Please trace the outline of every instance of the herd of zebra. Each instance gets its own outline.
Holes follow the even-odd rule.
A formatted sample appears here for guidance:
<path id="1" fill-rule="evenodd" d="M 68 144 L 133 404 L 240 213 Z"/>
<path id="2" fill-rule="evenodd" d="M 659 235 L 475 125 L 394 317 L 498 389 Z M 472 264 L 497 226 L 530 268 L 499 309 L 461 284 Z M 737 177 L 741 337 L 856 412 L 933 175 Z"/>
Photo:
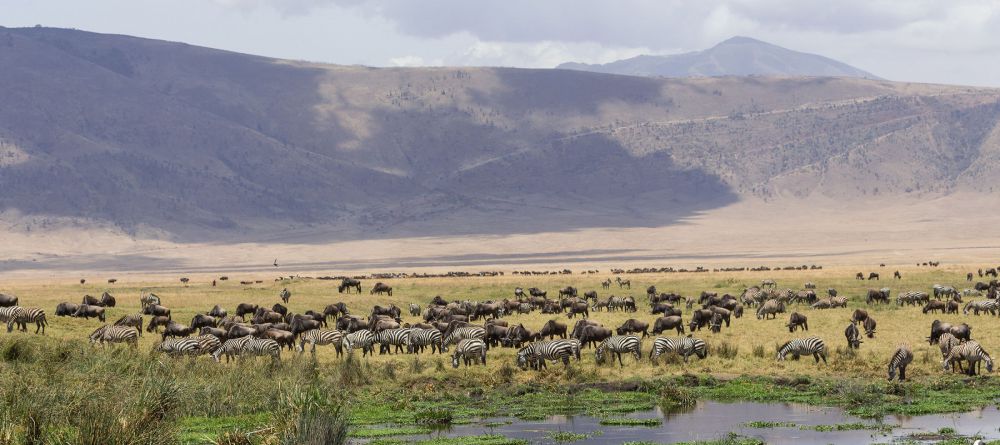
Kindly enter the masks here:
<path id="1" fill-rule="evenodd" d="M 544 370 L 547 362 L 581 361 L 581 349 L 593 348 L 595 363 L 602 364 L 610 360 L 624 367 L 623 356 L 643 360 L 643 339 L 676 329 L 677 337 L 655 337 L 646 357 L 655 365 L 664 354 L 675 353 L 686 362 L 692 354 L 703 360 L 709 353 L 707 342 L 692 335 L 705 327 L 714 334 L 743 316 L 744 308 L 754 308 L 758 320 L 774 319 L 792 305 L 806 305 L 813 309 L 847 308 L 848 298 L 831 289 L 820 299 L 814 283 L 806 283 L 803 290 L 779 289 L 774 280 L 763 280 L 760 286 L 748 287 L 738 296 L 703 291 L 697 298 L 658 292 L 654 285 L 646 289 L 650 313 L 659 316 L 650 323 L 632 317 L 613 330 L 591 319 L 591 311 L 638 312 L 635 297 L 612 295 L 600 300 L 595 291 L 581 293 L 571 286 L 559 290 L 557 299 L 537 288 L 514 289 L 514 298 L 497 301 L 447 301 L 437 296 L 425 307 L 410 303 L 408 313 L 422 321 L 403 323 L 403 310 L 395 305 L 373 307 L 367 316 L 352 315 L 344 302 L 329 305 L 322 311 L 291 312 L 279 302 L 269 308 L 249 303 L 238 304 L 233 315 L 218 305 L 194 316 L 190 324 L 177 323 L 156 294 L 141 294 L 139 314 L 126 315 L 91 332 L 90 343 L 108 344 L 121 343 L 136 347 L 143 331 L 162 336 L 153 349 L 172 356 L 208 355 L 218 362 L 244 356 L 267 356 L 280 361 L 282 349 L 316 353 L 317 346 L 332 346 L 338 358 L 359 349 L 363 357 L 378 354 L 445 354 L 453 346 L 452 367 L 486 364 L 489 348 L 515 348 L 515 364 L 522 369 Z M 924 304 L 923 312 L 957 313 L 962 297 L 985 291 L 986 299 L 965 303 L 963 313 L 1000 315 L 996 279 L 988 283 L 977 283 L 976 290 L 959 291 L 952 286 L 934 285 L 931 293 L 912 291 L 895 296 L 898 306 Z M 971 339 L 971 328 L 966 324 L 952 325 L 935 321 L 928 341 L 941 347 L 943 367 L 975 374 L 983 363 L 991 373 L 993 361 L 979 343 Z M 36 323 L 36 333 L 44 333 L 48 322 L 43 309 L 18 306 L 18 298 L 0 293 L 0 321 L 8 323 L 8 333 Z M 86 296 L 81 304 L 60 303 L 55 310 L 58 316 L 104 319 L 104 307 L 116 307 L 116 298 L 105 292 L 101 298 Z M 819 336 L 789 340 L 777 348 L 777 360 L 812 355 L 817 363 L 827 361 L 827 347 Z M 866 310 L 856 308 L 844 333 L 849 350 L 861 347 L 862 329 L 867 338 L 875 339 L 877 322 Z M 534 313 L 563 314 L 570 319 L 581 316 L 571 327 L 553 317 L 536 330 L 504 320 L 506 315 Z M 900 346 L 890 358 L 889 378 L 905 379 L 905 370 L 914 355 L 907 345 Z M 890 288 L 870 289 L 864 299 L 870 305 L 890 303 Z M 792 311 L 787 324 L 790 333 L 809 330 L 807 315 Z M 391 288 L 378 282 L 371 292 L 391 296 Z M 359 283 L 344 280 L 338 290 L 356 289 Z M 292 294 L 284 288 L 278 296 L 286 305 Z M 631 282 L 619 279 L 619 288 L 629 289 Z M 682 322 L 683 311 L 689 312 L 689 323 Z M 601 283 L 610 289 L 611 279 Z"/>

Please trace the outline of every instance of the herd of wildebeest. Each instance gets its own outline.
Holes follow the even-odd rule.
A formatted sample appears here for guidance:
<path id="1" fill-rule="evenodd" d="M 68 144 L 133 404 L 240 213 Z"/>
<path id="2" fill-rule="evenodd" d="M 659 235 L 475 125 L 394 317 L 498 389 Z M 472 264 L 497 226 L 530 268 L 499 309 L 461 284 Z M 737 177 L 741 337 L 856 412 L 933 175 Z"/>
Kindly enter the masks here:
<path id="1" fill-rule="evenodd" d="M 141 292 L 140 311 L 99 327 L 88 336 L 91 343 L 105 344 L 124 343 L 136 347 L 143 332 L 161 336 L 153 349 L 172 356 L 211 355 L 216 362 L 244 356 L 269 356 L 278 361 L 284 348 L 302 353 L 308 345 L 314 354 L 317 346 L 330 345 L 339 357 L 360 348 L 363 357 L 374 354 L 377 345 L 380 354 L 446 353 L 453 345 L 452 366 L 485 364 L 489 348 L 517 348 L 516 365 L 523 370 L 545 368 L 548 361 L 561 361 L 568 367 L 572 359 L 581 360 L 581 349 L 593 348 L 598 365 L 610 359 L 624 366 L 623 356 L 643 360 L 642 339 L 657 335 L 647 356 L 654 365 L 663 354 L 678 354 L 686 363 L 691 355 L 704 359 L 710 351 L 705 341 L 692 335 L 704 329 L 715 334 L 743 317 L 745 310 L 753 310 L 758 320 L 776 319 L 793 307 L 786 325 L 790 333 L 809 330 L 807 310 L 846 308 L 849 299 L 831 288 L 819 296 L 814 283 L 805 283 L 802 290 L 780 289 L 774 280 L 763 280 L 760 285 L 747 288 L 738 296 L 707 291 L 688 297 L 647 287 L 644 303 L 656 318 L 649 322 L 631 317 L 618 327 L 606 327 L 591 318 L 592 312 L 613 311 L 638 314 L 637 300 L 632 296 L 599 298 L 596 290 L 581 292 L 572 286 L 561 289 L 552 297 L 540 288 L 515 288 L 512 297 L 497 301 L 447 301 L 437 295 L 425 307 L 410 303 L 405 311 L 394 304 L 373 307 L 357 316 L 342 302 L 296 314 L 285 308 L 293 294 L 286 288 L 279 293 L 280 302 L 268 307 L 252 303 L 240 303 L 230 312 L 218 304 L 184 324 L 173 319 L 170 310 L 155 293 Z M 996 268 L 977 271 L 989 280 L 960 291 L 952 286 L 936 284 L 927 292 L 917 290 L 898 293 L 893 300 L 890 288 L 869 289 L 863 297 L 867 305 L 922 306 L 923 313 L 963 314 L 1000 314 Z M 927 341 L 940 347 L 943 368 L 977 375 L 983 364 L 992 373 L 992 358 L 972 336 L 969 324 L 933 321 Z M 29 323 L 36 325 L 35 334 L 44 334 L 48 320 L 43 309 L 19 306 L 19 297 L 0 293 L 0 321 L 7 323 L 7 331 L 27 331 Z M 106 291 L 101 297 L 85 296 L 80 304 L 65 302 L 56 305 L 55 315 L 106 321 L 105 308 L 117 306 L 116 298 Z M 817 363 L 827 361 L 827 346 L 820 337 L 795 338 L 778 347 L 776 360 L 812 355 Z M 878 323 L 869 312 L 855 308 L 844 331 L 847 349 L 859 349 L 864 337 L 874 340 Z M 904 380 L 906 367 L 913 360 L 912 350 L 904 343 L 888 359 L 888 378 Z M 535 312 L 554 316 L 536 330 L 506 319 Z M 337 291 L 362 293 L 362 281 L 343 277 Z M 632 282 L 619 277 L 601 282 L 602 289 L 631 289 Z M 392 296 L 392 288 L 379 281 L 368 293 Z M 866 279 L 879 280 L 878 273 L 871 272 Z M 403 322 L 404 315 L 420 321 Z M 975 273 L 968 273 L 967 281 L 974 281 Z M 659 336 L 673 330 L 676 336 Z M 855 278 L 865 280 L 865 275 L 859 272 Z"/>

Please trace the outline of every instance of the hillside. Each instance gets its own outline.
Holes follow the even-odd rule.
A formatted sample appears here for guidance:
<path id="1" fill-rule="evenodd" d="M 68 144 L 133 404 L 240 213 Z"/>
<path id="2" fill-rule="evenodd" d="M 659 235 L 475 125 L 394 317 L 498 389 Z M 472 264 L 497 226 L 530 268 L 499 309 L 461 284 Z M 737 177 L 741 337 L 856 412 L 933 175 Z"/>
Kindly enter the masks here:
<path id="1" fill-rule="evenodd" d="M 168 42 L 51 28 L 0 29 L 0 158 L 0 205 L 12 231 L 91 224 L 122 229 L 140 238 L 152 236 L 181 241 L 247 237 L 295 228 L 334 227 L 334 238 L 517 233 L 596 227 L 657 227 L 737 202 L 808 198 L 846 204 L 867 198 L 933 197 L 962 192 L 992 192 L 1000 180 L 996 172 L 1000 150 L 1000 90 L 825 77 L 661 79 L 573 71 L 494 68 L 374 68 L 326 65 L 270 59 Z"/>
<path id="2" fill-rule="evenodd" d="M 615 74 L 643 76 L 681 77 L 761 76 L 804 76 L 827 77 L 851 77 L 871 79 L 879 79 L 875 75 L 835 60 L 819 55 L 795 51 L 748 37 L 732 37 L 707 50 L 664 56 L 644 55 L 603 64 L 563 63 L 556 68 Z"/>

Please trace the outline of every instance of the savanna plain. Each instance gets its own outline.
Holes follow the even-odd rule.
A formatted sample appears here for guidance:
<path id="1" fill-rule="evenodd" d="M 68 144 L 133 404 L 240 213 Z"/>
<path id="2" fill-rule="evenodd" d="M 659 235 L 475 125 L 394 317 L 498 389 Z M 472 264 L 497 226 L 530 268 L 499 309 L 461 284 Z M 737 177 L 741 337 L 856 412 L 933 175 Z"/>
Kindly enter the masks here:
<path id="1" fill-rule="evenodd" d="M 991 372 L 975 377 L 943 371 L 940 350 L 926 341 L 933 319 L 972 325 L 972 336 L 989 352 L 1000 351 L 1000 320 L 990 315 L 922 313 L 920 306 L 896 306 L 895 295 L 911 289 L 930 293 L 934 283 L 971 289 L 965 273 L 996 266 L 983 264 L 916 266 L 912 263 L 799 270 L 681 273 L 611 274 L 606 268 L 597 273 L 523 276 L 363 279 L 363 293 L 337 293 L 338 281 L 313 278 L 323 273 L 277 278 L 280 273 L 192 275 L 185 285 L 174 275 L 125 276 L 108 285 L 107 277 L 89 276 L 85 285 L 75 276 L 0 280 L 0 292 L 19 297 L 21 306 L 45 309 L 49 323 L 44 335 L 17 331 L 0 334 L 0 368 L 6 384 L 0 386 L 0 443 L 187 443 L 248 444 L 365 442 L 403 444 L 405 437 L 448 425 L 473 423 L 496 417 L 537 419 L 556 414 L 587 414 L 620 424 L 625 413 L 651 409 L 682 410 L 699 400 L 789 402 L 843 407 L 851 414 L 877 421 L 884 416 L 956 412 L 994 404 L 1000 388 Z M 642 339 L 642 360 L 597 364 L 592 347 L 567 366 L 551 362 L 546 370 L 520 370 L 515 363 L 516 348 L 490 347 L 486 364 L 453 368 L 450 354 L 386 354 L 337 356 L 332 346 L 318 346 L 316 353 L 282 350 L 280 363 L 264 357 L 217 363 L 207 356 L 174 358 L 152 351 L 161 336 L 143 331 L 137 350 L 121 345 L 103 347 L 89 344 L 87 336 L 104 322 L 53 315 L 58 302 L 78 303 L 85 294 L 98 296 L 105 290 L 117 298 L 117 307 L 107 309 L 107 323 L 140 311 L 140 293 L 155 292 L 181 324 L 219 304 L 232 314 L 240 302 L 272 307 L 285 287 L 290 291 L 289 312 L 321 311 L 329 304 L 344 302 L 352 313 L 367 316 L 374 305 L 401 307 L 403 323 L 423 321 L 407 311 L 412 302 L 425 309 L 432 299 L 483 301 L 513 299 L 515 287 L 544 289 L 552 299 L 565 285 L 596 292 L 601 301 L 611 295 L 636 297 L 637 312 L 591 311 L 590 318 L 613 330 L 630 318 L 654 324 L 645 288 L 696 298 L 702 291 L 735 294 L 766 279 L 775 280 L 779 289 L 801 290 L 807 282 L 814 283 L 821 298 L 830 287 L 849 299 L 847 308 L 813 309 L 807 304 L 792 304 L 774 320 L 757 320 L 753 307 L 718 333 L 703 329 L 692 334 L 708 343 L 709 355 L 704 359 L 669 356 L 654 365 L 648 359 L 655 335 Z M 818 335 L 827 345 L 828 364 L 811 359 L 776 361 L 777 346 L 791 339 Z M 863 308 L 879 323 L 874 339 L 865 338 L 859 350 L 848 350 L 844 334 L 853 310 Z M 887 360 L 900 344 L 908 344 L 915 355 L 904 382 L 886 381 Z M 550 318 L 571 326 L 577 319 L 535 312 L 503 316 L 512 327 L 521 324 L 535 332 Z M 523 443 L 497 434 L 432 440 L 426 443 Z M 890 304 L 869 305 L 864 301 L 868 289 L 891 288 Z M 786 325 L 791 311 L 807 315 L 809 331 L 790 333 Z M 393 287 L 393 296 L 368 294 L 376 280 Z M 602 288 L 602 280 L 629 279 L 632 288 Z M 856 272 L 881 274 L 880 281 L 855 280 Z M 742 438 L 728 437 L 718 443 L 739 443 Z M 685 324 L 691 312 L 681 305 Z M 963 296 L 965 302 L 985 297 Z M 903 279 L 891 278 L 897 269 Z"/>

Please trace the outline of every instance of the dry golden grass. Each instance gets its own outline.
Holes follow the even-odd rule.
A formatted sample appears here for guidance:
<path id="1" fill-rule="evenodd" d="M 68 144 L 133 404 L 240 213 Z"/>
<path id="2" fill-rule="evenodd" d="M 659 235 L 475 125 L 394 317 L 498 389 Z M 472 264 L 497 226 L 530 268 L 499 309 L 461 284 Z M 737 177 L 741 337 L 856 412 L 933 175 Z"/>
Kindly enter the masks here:
<path id="1" fill-rule="evenodd" d="M 187 324 L 196 313 L 208 311 L 214 304 L 220 304 L 232 313 L 238 303 L 247 302 L 270 306 L 279 301 L 278 294 L 284 286 L 292 291 L 290 311 L 321 310 L 325 305 L 343 300 L 354 314 L 368 313 L 372 305 L 395 303 L 404 310 L 404 321 L 417 321 L 406 313 L 411 301 L 424 306 L 437 294 L 448 300 L 459 299 L 485 300 L 511 297 L 514 286 L 543 288 L 552 296 L 563 286 L 573 285 L 581 291 L 596 290 L 602 299 L 611 294 L 636 296 L 639 307 L 638 313 L 592 312 L 590 317 L 612 329 L 631 317 L 653 322 L 645 296 L 645 287 L 655 285 L 658 289 L 693 296 L 705 290 L 737 294 L 747 285 L 753 285 L 768 277 L 777 281 L 779 288 L 800 289 L 805 282 L 815 282 L 821 295 L 830 286 L 851 299 L 848 309 L 813 310 L 804 304 L 787 308 L 808 315 L 810 332 L 790 334 L 785 326 L 788 313 L 775 320 L 756 320 L 753 310 L 717 335 L 705 330 L 694 334 L 706 340 L 713 350 L 726 343 L 739 349 L 736 357 L 730 360 L 713 353 L 705 360 L 692 359 L 689 364 L 675 363 L 654 367 L 646 360 L 653 337 L 643 340 L 644 360 L 636 366 L 629 357 L 623 371 L 616 365 L 596 366 L 592 350 L 585 350 L 581 367 L 571 372 L 582 372 L 591 377 L 611 380 L 626 376 L 643 377 L 690 372 L 719 375 L 821 375 L 884 378 L 887 359 L 899 344 L 909 343 L 916 357 L 908 373 L 911 378 L 941 374 L 939 350 L 925 341 L 932 319 L 969 323 L 973 328 L 973 338 L 981 342 L 988 351 L 1000 351 L 1000 323 L 991 316 L 921 314 L 920 307 L 866 306 L 863 295 L 869 287 L 891 287 L 893 299 L 899 291 L 918 290 L 929 291 L 934 282 L 971 288 L 965 281 L 965 273 L 976 268 L 970 265 L 935 268 L 915 267 L 901 268 L 904 280 L 891 279 L 893 268 L 837 268 L 824 270 L 681 274 L 640 274 L 623 276 L 632 281 L 632 289 L 603 290 L 600 284 L 609 274 L 524 277 L 402 279 L 382 280 L 394 288 L 394 297 L 368 295 L 374 280 L 364 280 L 364 294 L 337 294 L 335 281 L 304 279 L 275 282 L 273 277 L 253 286 L 240 286 L 238 275 L 210 287 L 211 276 L 193 276 L 189 287 L 167 277 L 124 278 L 116 284 L 80 284 L 73 279 L 45 280 L 35 279 L 0 282 L 0 292 L 18 295 L 22 306 L 43 307 L 49 315 L 50 324 L 46 336 L 57 338 L 85 338 L 100 322 L 53 316 L 55 305 L 63 301 L 78 303 L 84 294 L 98 295 L 106 289 L 116 296 L 119 307 L 108 309 L 108 322 L 138 311 L 140 289 L 155 291 L 172 310 L 174 319 Z M 435 358 L 425 354 L 419 358 L 427 365 L 414 372 L 412 356 L 388 355 L 371 357 L 368 362 L 384 364 L 395 360 L 397 373 L 415 373 L 440 378 L 457 373 L 488 376 L 495 374 L 504 363 L 513 364 L 515 350 L 498 348 L 490 350 L 487 369 L 450 369 L 450 358 L 443 361 L 446 369 L 442 371 Z M 829 363 L 816 365 L 810 356 L 798 361 L 776 362 L 775 346 L 789 339 L 816 335 L 827 341 Z M 843 332 L 854 308 L 865 308 L 879 322 L 876 339 L 866 339 L 855 357 L 843 355 L 845 343 Z M 565 315 L 533 314 L 505 317 L 512 324 L 522 323 L 534 331 L 550 318 L 572 325 Z M 880 271 L 882 281 L 855 281 L 855 271 Z M 330 347 L 319 349 L 318 360 L 325 365 L 338 361 Z M 147 352 L 160 337 L 144 333 L 139 347 Z M 554 379 L 565 372 L 559 364 L 548 369 Z M 516 379 L 531 379 L 530 373 L 521 373 Z M 763 356 L 755 356 L 754 348 L 763 348 Z M 2 334 L 32 336 L 33 326 L 28 333 Z"/>

